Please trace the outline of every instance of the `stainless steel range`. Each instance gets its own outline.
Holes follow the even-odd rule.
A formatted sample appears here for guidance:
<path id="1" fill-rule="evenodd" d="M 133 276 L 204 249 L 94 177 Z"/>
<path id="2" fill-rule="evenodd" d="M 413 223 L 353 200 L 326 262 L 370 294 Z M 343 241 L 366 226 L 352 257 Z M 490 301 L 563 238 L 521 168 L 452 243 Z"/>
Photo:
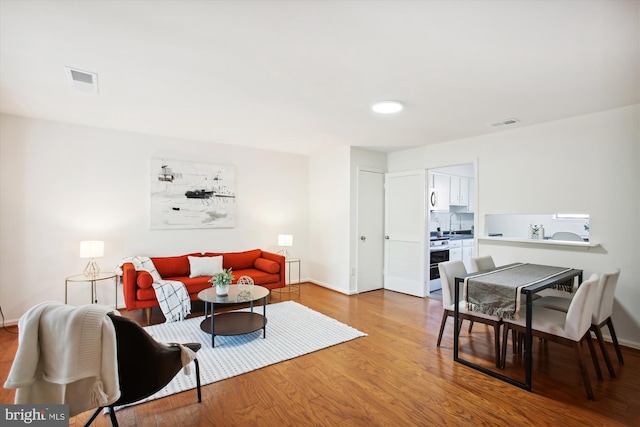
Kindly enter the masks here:
<path id="1" fill-rule="evenodd" d="M 438 268 L 438 264 L 441 262 L 449 261 L 449 238 L 430 238 L 430 270 L 430 280 L 436 279 L 440 277 Z"/>

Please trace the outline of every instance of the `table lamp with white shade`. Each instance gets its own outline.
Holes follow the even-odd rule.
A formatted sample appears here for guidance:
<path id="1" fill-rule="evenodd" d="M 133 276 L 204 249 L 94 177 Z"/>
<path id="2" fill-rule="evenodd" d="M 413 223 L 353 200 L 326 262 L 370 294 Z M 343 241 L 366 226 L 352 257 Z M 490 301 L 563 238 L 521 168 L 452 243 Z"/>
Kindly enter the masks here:
<path id="1" fill-rule="evenodd" d="M 278 237 L 278 245 L 282 248 L 278 253 L 282 255 L 286 258 L 290 257 L 289 256 L 287 249 L 287 247 L 291 247 L 292 245 L 293 239 L 293 235 L 279 234 Z"/>
<path id="2" fill-rule="evenodd" d="M 100 271 L 99 267 L 95 260 L 95 258 L 103 257 L 104 253 L 104 241 L 81 241 L 80 246 L 80 257 L 91 259 L 87 265 L 84 270 L 84 274 L 86 277 L 93 278 L 97 277 L 99 275 Z"/>

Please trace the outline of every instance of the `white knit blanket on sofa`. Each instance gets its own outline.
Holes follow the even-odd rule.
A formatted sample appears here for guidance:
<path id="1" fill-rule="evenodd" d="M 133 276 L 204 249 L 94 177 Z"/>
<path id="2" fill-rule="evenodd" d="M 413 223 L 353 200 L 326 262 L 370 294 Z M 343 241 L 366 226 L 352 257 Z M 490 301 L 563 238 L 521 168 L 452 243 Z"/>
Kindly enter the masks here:
<path id="1" fill-rule="evenodd" d="M 164 280 L 157 271 L 152 261 L 149 257 L 138 256 L 134 257 L 128 257 L 121 260 L 116 269 L 117 275 L 122 275 L 122 265 L 128 262 L 132 263 L 137 271 L 146 271 L 153 277 L 153 285 L 159 305 L 167 322 L 171 322 L 184 320 L 187 315 L 191 313 L 191 302 L 186 288 L 183 283 L 178 281 Z"/>

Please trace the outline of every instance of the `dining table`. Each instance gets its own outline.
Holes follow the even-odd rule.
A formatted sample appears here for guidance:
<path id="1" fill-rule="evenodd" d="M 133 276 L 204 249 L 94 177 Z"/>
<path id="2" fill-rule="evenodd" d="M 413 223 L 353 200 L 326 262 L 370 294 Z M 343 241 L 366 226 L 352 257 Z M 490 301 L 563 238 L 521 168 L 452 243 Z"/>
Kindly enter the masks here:
<path id="1" fill-rule="evenodd" d="M 532 346 L 533 342 L 532 325 L 532 303 L 535 294 L 545 289 L 553 288 L 571 292 L 575 281 L 579 285 L 582 281 L 583 271 L 575 268 L 526 263 L 513 263 L 488 270 L 455 277 L 455 301 L 460 301 L 461 292 L 469 310 L 511 319 L 522 315 L 520 307 L 525 307 L 526 329 L 524 342 L 525 348 L 525 382 L 520 381 L 460 357 L 459 346 L 459 328 L 454 328 L 454 361 L 531 392 L 532 384 Z M 454 317 L 454 325 L 459 325 L 459 304 L 455 304 Z"/>

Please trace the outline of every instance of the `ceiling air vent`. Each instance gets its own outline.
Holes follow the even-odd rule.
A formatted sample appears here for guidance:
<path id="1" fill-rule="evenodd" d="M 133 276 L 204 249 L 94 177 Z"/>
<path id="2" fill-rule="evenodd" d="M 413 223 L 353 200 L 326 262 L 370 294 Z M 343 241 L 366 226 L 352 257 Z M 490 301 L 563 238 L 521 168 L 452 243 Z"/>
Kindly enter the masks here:
<path id="1" fill-rule="evenodd" d="M 66 67 L 67 73 L 71 82 L 71 86 L 75 89 L 84 93 L 93 94 L 98 94 L 98 75 L 95 73 L 80 70 L 69 67 Z"/>
<path id="2" fill-rule="evenodd" d="M 496 122 L 488 124 L 493 127 L 498 127 L 512 125 L 516 124 L 520 122 L 517 118 L 509 118 Z"/>

